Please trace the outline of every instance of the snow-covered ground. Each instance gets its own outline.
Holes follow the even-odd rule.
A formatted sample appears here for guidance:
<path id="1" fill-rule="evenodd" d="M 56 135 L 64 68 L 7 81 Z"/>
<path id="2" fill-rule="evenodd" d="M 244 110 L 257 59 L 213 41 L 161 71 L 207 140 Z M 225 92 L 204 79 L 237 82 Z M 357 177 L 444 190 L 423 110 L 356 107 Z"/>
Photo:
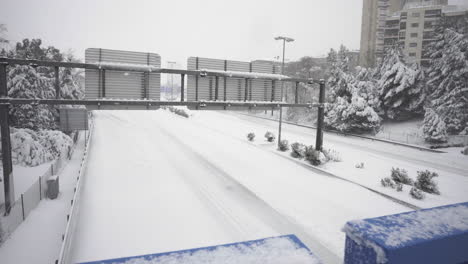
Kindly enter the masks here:
<path id="1" fill-rule="evenodd" d="M 468 156 L 460 154 L 461 148 L 454 148 L 446 154 L 427 152 L 386 143 L 351 137 L 346 137 L 330 133 L 324 133 L 324 148 L 330 148 L 340 152 L 343 161 L 329 163 L 321 167 L 337 175 L 420 207 L 425 208 L 468 201 Z M 256 144 L 272 151 L 276 149 L 275 145 L 265 145 L 263 136 L 267 130 L 277 133 L 278 127 L 277 122 L 236 114 L 227 114 L 212 112 L 194 115 L 194 121 L 202 124 L 223 133 L 228 133 L 240 139 L 245 139 L 248 132 L 255 132 L 258 138 Z M 397 192 L 392 189 L 382 187 L 379 180 L 390 175 L 391 167 L 399 167 L 407 170 L 410 177 L 416 179 L 417 171 L 427 169 L 438 173 L 439 177 L 434 179 L 439 185 L 442 195 L 426 195 L 426 199 L 419 201 L 410 197 L 408 193 L 410 188 L 405 186 L 403 192 Z M 291 143 L 297 141 L 309 145 L 315 145 L 315 130 L 292 125 L 284 124 L 283 128 L 282 139 L 287 139 Z M 364 163 L 364 169 L 355 168 L 356 163 Z M 217 120 L 216 125 L 210 125 L 213 119 Z"/>
<path id="2" fill-rule="evenodd" d="M 24 222 L 20 225 L 0 248 L 0 264 L 7 264 L 55 263 L 58 257 L 62 240 L 62 234 L 64 233 L 66 224 L 66 216 L 70 207 L 70 202 L 73 196 L 77 176 L 84 148 L 84 134 L 82 133 L 76 147 L 71 159 L 62 170 L 60 174 L 60 193 L 57 199 L 53 200 L 45 199 L 41 201 L 35 209 L 33 209 Z M 31 177 L 36 176 L 36 170 L 32 169 L 19 169 L 15 167 L 15 184 L 20 176 Z M 35 167 L 35 169 L 43 167 L 47 168 L 47 164 Z"/>
<path id="3" fill-rule="evenodd" d="M 245 139 L 247 132 L 255 131 L 260 141 L 266 129 L 275 131 L 276 125 L 253 119 L 214 112 L 198 112 L 189 119 L 164 111 L 95 111 L 96 120 L 87 173 L 84 181 L 80 212 L 74 243 L 74 261 L 79 262 L 138 255 L 222 244 L 292 233 L 296 235 L 327 263 L 340 263 L 343 255 L 345 235 L 340 231 L 346 221 L 397 213 L 411 209 L 354 184 L 317 173 L 282 156 L 273 154 L 274 144 L 264 142 L 254 145 Z M 368 156 L 379 160 L 378 153 L 368 146 L 358 151 L 355 159 L 366 162 Z M 294 131 L 306 143 L 315 141 L 312 130 Z M 286 127 L 284 137 L 292 140 L 293 136 Z M 347 149 L 363 147 L 344 144 Z M 374 180 L 379 184 L 380 177 L 385 175 L 377 175 Z M 343 154 L 344 160 L 351 157 Z M 353 169 L 346 168 L 347 173 Z"/>
<path id="4" fill-rule="evenodd" d="M 22 193 L 25 193 L 38 179 L 41 176 L 50 168 L 52 162 L 49 162 L 33 167 L 25 167 L 17 165 L 13 165 L 14 185 L 15 199 L 19 199 Z M 4 195 L 3 180 L 0 184 L 0 205 L 4 203 Z M 3 178 L 3 171 L 0 167 L 0 174 L 1 174 L 0 178 L 4 179 Z"/>

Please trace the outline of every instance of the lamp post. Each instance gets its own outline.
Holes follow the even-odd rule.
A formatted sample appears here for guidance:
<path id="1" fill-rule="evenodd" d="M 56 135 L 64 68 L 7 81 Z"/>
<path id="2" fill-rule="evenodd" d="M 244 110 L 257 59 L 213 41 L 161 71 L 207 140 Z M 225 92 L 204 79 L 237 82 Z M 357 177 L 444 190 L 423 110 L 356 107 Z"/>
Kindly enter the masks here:
<path id="1" fill-rule="evenodd" d="M 173 82 L 173 74 L 171 74 L 171 101 L 174 100 L 173 89 L 174 89 Z M 170 68 L 173 69 L 173 66 L 177 63 L 173 61 L 167 61 L 168 65 L 170 65 Z"/>
<path id="2" fill-rule="evenodd" d="M 286 42 L 292 42 L 295 40 L 292 38 L 281 36 L 277 36 L 279 37 L 275 37 L 275 40 L 282 40 L 283 42 L 283 53 L 281 70 L 281 74 L 284 75 L 284 71 L 285 51 L 285 46 Z M 280 106 L 279 126 L 278 139 L 278 148 L 280 145 L 281 139 L 282 119 L 282 107 Z M 281 101 L 283 101 L 283 88 L 284 82 L 281 82 Z"/>

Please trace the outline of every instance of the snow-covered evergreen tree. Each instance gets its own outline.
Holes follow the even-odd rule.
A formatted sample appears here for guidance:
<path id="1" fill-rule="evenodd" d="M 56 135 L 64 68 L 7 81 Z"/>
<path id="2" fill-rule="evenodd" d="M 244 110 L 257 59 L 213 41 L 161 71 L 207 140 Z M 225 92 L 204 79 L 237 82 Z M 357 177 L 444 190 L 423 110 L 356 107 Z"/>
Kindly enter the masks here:
<path id="1" fill-rule="evenodd" d="M 422 115 L 425 98 L 424 86 L 420 82 L 422 81 L 423 77 L 422 71 L 415 66 L 411 67 L 405 64 L 400 48 L 394 47 L 393 49 L 389 49 L 378 70 L 380 72 L 376 75 L 380 76 L 378 83 L 381 106 L 384 112 L 384 117 L 393 120 L 406 120 L 415 116 Z"/>
<path id="2" fill-rule="evenodd" d="M 447 142 L 448 137 L 447 132 L 446 124 L 433 109 L 429 108 L 426 111 L 422 129 L 423 129 L 424 136 L 426 141 L 436 143 L 440 143 Z"/>
<path id="3" fill-rule="evenodd" d="M 431 60 L 430 66 L 427 71 L 427 75 L 428 79 L 427 84 L 429 91 L 430 107 L 446 125 L 446 131 L 450 134 L 457 134 L 468 129 L 468 35 L 457 32 L 454 29 L 448 28 L 438 32 L 437 40 L 430 45 L 428 53 Z M 430 123 L 424 125 L 428 128 L 434 127 L 431 123 L 435 122 L 435 118 L 428 118 L 435 115 L 431 112 L 425 120 Z M 434 132 L 433 130 L 428 129 L 424 131 L 429 139 Z"/>
<path id="4" fill-rule="evenodd" d="M 369 80 L 358 81 L 349 70 L 349 60 L 347 56 L 348 50 L 342 46 L 337 54 L 332 48 L 328 56 L 328 60 L 330 64 L 330 77 L 327 82 L 327 87 L 329 87 L 328 98 L 329 102 L 326 107 L 325 122 L 326 126 L 330 128 L 345 132 L 356 132 L 360 133 L 367 132 L 373 132 L 378 130 L 380 126 L 380 118 L 371 106 L 369 106 L 369 100 L 374 100 L 372 93 L 366 94 L 374 88 Z"/>
<path id="5" fill-rule="evenodd" d="M 13 67 L 9 67 L 8 78 L 8 96 L 15 98 L 55 98 L 54 77 L 55 79 L 54 69 L 50 67 L 34 67 L 18 65 Z M 57 129 L 58 112 L 55 106 L 41 105 L 36 106 L 26 105 L 14 106 L 10 110 L 12 126 L 20 128 L 41 129 Z M 64 57 L 62 53 L 57 49 L 53 47 L 44 48 L 40 39 L 25 39 L 21 42 L 17 43 L 15 49 L 8 53 L 9 57 L 25 59 L 31 59 L 55 61 L 62 61 Z M 74 69 L 61 68 L 59 76 L 62 98 L 71 99 L 81 98 L 83 91 L 77 82 L 78 74 Z M 72 56 L 67 59 L 72 60 Z"/>

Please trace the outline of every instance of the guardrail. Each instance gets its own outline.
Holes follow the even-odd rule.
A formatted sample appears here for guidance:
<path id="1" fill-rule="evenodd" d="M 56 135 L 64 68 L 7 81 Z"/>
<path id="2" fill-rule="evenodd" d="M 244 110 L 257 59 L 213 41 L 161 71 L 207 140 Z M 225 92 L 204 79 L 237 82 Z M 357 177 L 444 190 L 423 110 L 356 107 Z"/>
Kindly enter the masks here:
<path id="1" fill-rule="evenodd" d="M 71 246 L 76 226 L 77 216 L 79 213 L 80 198 L 84 175 L 86 171 L 89 153 L 90 144 L 91 146 L 94 124 L 92 118 L 90 118 L 91 122 L 88 137 L 85 141 L 86 146 L 84 152 L 83 157 L 81 162 L 73 197 L 71 201 L 71 206 L 69 212 L 66 217 L 67 221 L 65 232 L 62 236 L 62 243 L 58 259 L 54 262 L 57 263 L 64 264 L 71 263 Z"/>

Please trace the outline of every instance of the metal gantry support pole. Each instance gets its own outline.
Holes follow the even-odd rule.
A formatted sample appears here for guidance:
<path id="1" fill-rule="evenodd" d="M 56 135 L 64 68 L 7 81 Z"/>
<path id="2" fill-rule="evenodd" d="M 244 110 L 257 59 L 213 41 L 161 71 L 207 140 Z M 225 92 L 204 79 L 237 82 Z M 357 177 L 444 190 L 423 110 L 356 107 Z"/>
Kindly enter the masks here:
<path id="1" fill-rule="evenodd" d="M 325 81 L 321 79 L 319 83 L 320 87 L 319 96 L 319 101 L 318 112 L 316 142 L 316 150 L 321 151 L 322 151 L 323 147 L 323 135 L 324 115 L 324 110 L 325 104 L 324 106 L 325 100 Z"/>
<path id="2" fill-rule="evenodd" d="M 59 67 L 57 66 L 54 67 L 55 73 L 55 98 L 58 99 L 60 98 L 60 89 L 59 72 Z"/>
<path id="3" fill-rule="evenodd" d="M 13 170 L 11 152 L 11 144 L 9 122 L 9 104 L 0 104 L 0 117 L 2 153 L 3 174 L 3 178 L 5 201 L 5 214 L 8 215 L 14 202 L 14 187 Z M 0 97 L 7 97 L 8 93 L 7 86 L 7 75 L 6 71 L 7 65 L 6 63 L 0 63 Z"/>
<path id="4" fill-rule="evenodd" d="M 184 100 L 185 86 L 184 82 L 185 84 L 185 74 L 181 74 L 181 102 L 185 101 Z"/>
<path id="5" fill-rule="evenodd" d="M 281 141 L 282 123 L 282 107 L 280 107 L 279 112 L 279 120 L 278 139 L 278 148 L 280 147 Z M 283 38 L 283 54 L 282 61 L 281 74 L 284 75 L 284 68 L 285 52 L 285 48 L 286 38 Z M 284 91 L 284 82 L 281 82 L 281 101 L 283 101 Z"/>

